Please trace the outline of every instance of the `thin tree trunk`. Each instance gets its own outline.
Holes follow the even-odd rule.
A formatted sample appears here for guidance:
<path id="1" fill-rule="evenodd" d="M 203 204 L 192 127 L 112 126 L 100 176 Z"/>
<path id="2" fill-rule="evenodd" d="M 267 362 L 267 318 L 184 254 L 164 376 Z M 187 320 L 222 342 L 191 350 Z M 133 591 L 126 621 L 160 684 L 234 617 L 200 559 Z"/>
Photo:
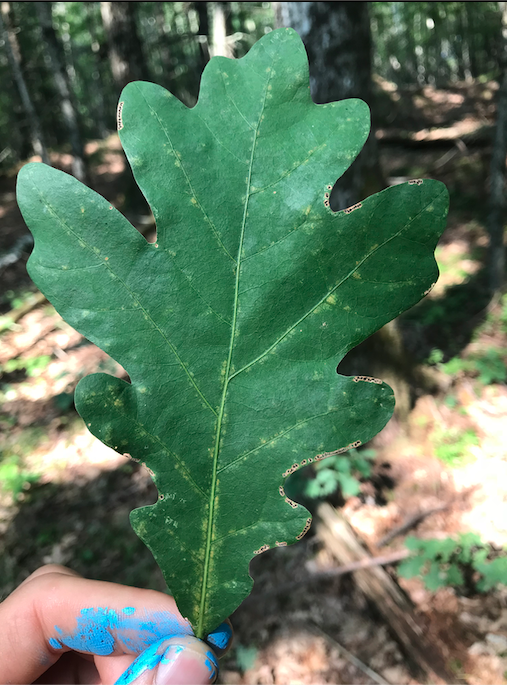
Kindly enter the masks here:
<path id="1" fill-rule="evenodd" d="M 310 67 L 310 84 L 312 96 L 316 103 L 324 103 L 353 97 L 363 99 L 368 105 L 372 104 L 371 67 L 371 37 L 367 2 L 281 2 L 275 13 L 282 25 L 294 28 L 302 38 L 308 54 Z M 331 207 L 336 210 L 351 206 L 373 192 L 381 190 L 384 186 L 379 160 L 375 136 L 372 132 L 359 156 L 335 186 L 331 195 Z"/>
<path id="2" fill-rule="evenodd" d="M 208 2 L 195 2 L 194 5 L 198 15 L 199 27 L 199 32 L 198 36 L 201 65 L 201 71 L 202 71 L 210 59 L 209 36 Z"/>
<path id="3" fill-rule="evenodd" d="M 100 2 L 102 20 L 108 40 L 108 54 L 114 81 L 118 91 L 118 97 L 125 86 L 129 83 L 136 80 L 148 80 L 148 72 L 142 45 L 138 34 L 135 11 L 137 3 L 133 2 Z M 134 179 L 131 167 L 126 165 L 122 176 L 125 198 L 124 211 L 134 214 L 147 214 L 146 203 L 142 194 Z"/>
<path id="4" fill-rule="evenodd" d="M 51 164 L 45 143 L 40 120 L 34 107 L 22 72 L 19 47 L 15 33 L 12 31 L 9 20 L 9 2 L 2 2 L 0 16 L 0 32 L 2 35 L 7 56 L 15 83 L 16 83 L 21 99 L 28 123 L 32 148 L 35 154 L 41 157 L 42 161 L 47 164 Z"/>
<path id="5" fill-rule="evenodd" d="M 468 18 L 468 10 L 465 3 L 461 7 L 459 16 L 459 20 L 461 35 L 461 62 L 460 69 L 465 80 L 469 83 L 472 79 L 470 52 L 470 48 L 468 40 L 469 33 Z"/>
<path id="6" fill-rule="evenodd" d="M 104 97 L 104 85 L 101 70 L 101 46 L 98 40 L 94 18 L 93 6 L 89 3 L 85 2 L 83 5 L 86 19 L 86 23 L 92 42 L 91 48 L 94 56 L 95 62 L 94 64 L 95 70 L 93 77 L 95 81 L 96 85 L 91 95 L 93 104 L 93 109 L 98 133 L 100 138 L 106 138 L 109 132 L 106 123 L 107 118 L 106 113 L 106 107 Z M 114 122 L 114 116 L 110 116 L 109 120 Z M 114 105 L 112 112 L 114 112 Z"/>
<path id="7" fill-rule="evenodd" d="M 493 295 L 501 290 L 504 281 L 505 269 L 504 227 L 505 221 L 505 208 L 506 204 L 505 193 L 507 145 L 507 2 L 501 2 L 500 6 L 502 10 L 503 53 L 501 57 L 503 64 L 503 78 L 498 95 L 497 106 L 497 122 L 490 171 L 490 197 L 489 201 L 488 230 L 490 239 L 489 254 L 489 286 Z"/>
<path id="8" fill-rule="evenodd" d="M 137 29 L 135 12 L 137 3 L 133 2 L 100 2 L 102 19 L 108 40 L 110 65 L 116 86 L 121 91 L 129 82 L 137 80 L 149 80 L 149 77 L 142 45 Z"/>
<path id="9" fill-rule="evenodd" d="M 212 2 L 212 36 L 211 55 L 216 56 L 233 57 L 233 52 L 231 44 L 227 40 L 227 11 L 229 3 L 225 2 Z"/>
<path id="10" fill-rule="evenodd" d="M 82 140 L 78 125 L 76 111 L 73 104 L 67 75 L 60 59 L 60 46 L 52 22 L 52 13 L 51 2 L 35 2 L 36 7 L 47 51 L 48 60 L 51 70 L 54 82 L 60 98 L 61 110 L 68 133 L 73 156 L 72 173 L 78 180 L 85 181 L 87 177 Z"/>

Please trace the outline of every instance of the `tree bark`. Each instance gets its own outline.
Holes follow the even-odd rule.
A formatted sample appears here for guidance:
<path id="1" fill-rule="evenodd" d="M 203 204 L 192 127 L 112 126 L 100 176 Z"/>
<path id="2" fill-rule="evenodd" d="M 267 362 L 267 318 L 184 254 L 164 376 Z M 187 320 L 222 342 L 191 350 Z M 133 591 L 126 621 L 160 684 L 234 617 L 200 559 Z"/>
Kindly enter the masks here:
<path id="1" fill-rule="evenodd" d="M 9 2 L 2 2 L 0 14 L 0 32 L 3 38 L 7 56 L 14 80 L 18 89 L 28 123 L 32 148 L 35 154 L 41 157 L 42 161 L 49 165 L 50 163 L 49 157 L 45 143 L 40 120 L 34 107 L 22 72 L 19 46 L 17 40 L 16 35 L 12 29 L 9 19 Z"/>
<path id="2" fill-rule="evenodd" d="M 372 105 L 371 53 L 372 45 L 367 2 L 280 2 L 274 12 L 279 25 L 292 27 L 300 34 L 308 54 L 310 67 L 310 84 L 312 96 L 316 103 L 324 103 L 352 97 L 363 99 L 368 105 Z M 375 136 L 373 130 L 358 157 L 337 183 L 331 194 L 331 208 L 336 210 L 351 206 L 366 196 L 382 189 L 385 185 L 381 172 Z"/>
<path id="3" fill-rule="evenodd" d="M 87 176 L 84 158 L 84 151 L 78 124 L 76 111 L 72 99 L 67 74 L 63 68 L 60 57 L 61 49 L 52 22 L 52 13 L 51 2 L 36 2 L 36 7 L 46 48 L 48 61 L 56 88 L 60 98 L 60 104 L 63 117 L 68 133 L 73 156 L 72 173 L 78 180 L 85 181 Z"/>
<path id="4" fill-rule="evenodd" d="M 120 2 L 101 2 L 100 5 L 102 18 L 109 45 L 109 59 L 114 80 L 119 92 L 130 82 L 137 80 L 149 80 L 148 71 L 141 41 L 138 34 L 135 11 L 137 3 L 133 2 Z"/>

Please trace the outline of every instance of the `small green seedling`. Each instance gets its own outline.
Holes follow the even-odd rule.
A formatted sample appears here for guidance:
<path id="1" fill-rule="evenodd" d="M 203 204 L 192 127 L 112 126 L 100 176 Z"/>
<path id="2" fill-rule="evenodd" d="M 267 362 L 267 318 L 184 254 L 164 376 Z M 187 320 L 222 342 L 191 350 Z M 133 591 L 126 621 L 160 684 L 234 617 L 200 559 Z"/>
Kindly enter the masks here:
<path id="1" fill-rule="evenodd" d="M 190 110 L 160 86 L 143 82 L 130 83 L 121 94 L 117 119 L 120 138 L 137 181 L 151 207 L 157 224 L 157 243 L 148 243 L 110 203 L 71 177 L 42 164 L 27 164 L 18 175 L 18 202 L 36 243 L 28 265 L 31 277 L 65 320 L 126 368 L 130 383 L 101 373 L 82 378 L 76 390 L 75 405 L 91 432 L 112 448 L 146 464 L 160 492 L 158 503 L 131 512 L 132 527 L 152 551 L 182 612 L 201 638 L 232 613 L 251 590 L 250 559 L 266 550 L 301 540 L 311 524 L 308 512 L 284 494 L 284 481 L 291 473 L 331 451 L 348 450 L 370 440 L 388 421 L 395 405 L 390 388 L 375 378 L 337 376 L 337 363 L 353 347 L 422 298 L 437 278 L 434 248 L 444 227 L 449 197 L 443 184 L 420 179 L 393 187 L 335 214 L 328 201 L 335 180 L 349 167 L 366 140 L 370 126 L 368 107 L 358 99 L 316 106 L 310 96 L 307 57 L 297 33 L 283 28 L 265 36 L 240 61 L 214 57 L 203 72 L 198 104 Z"/>
<path id="2" fill-rule="evenodd" d="M 457 538 L 433 539 L 424 540 L 409 536 L 405 542 L 406 546 L 412 553 L 411 557 L 401 562 L 397 570 L 400 576 L 408 579 L 416 576 L 420 576 L 428 590 L 434 591 L 446 586 L 464 586 L 467 578 L 476 576 L 474 589 L 480 592 L 486 592 L 496 587 L 500 584 L 507 585 L 507 558 L 505 554 L 492 559 L 488 559 L 491 552 L 490 545 L 483 543 L 478 535 L 473 533 L 460 533 Z"/>

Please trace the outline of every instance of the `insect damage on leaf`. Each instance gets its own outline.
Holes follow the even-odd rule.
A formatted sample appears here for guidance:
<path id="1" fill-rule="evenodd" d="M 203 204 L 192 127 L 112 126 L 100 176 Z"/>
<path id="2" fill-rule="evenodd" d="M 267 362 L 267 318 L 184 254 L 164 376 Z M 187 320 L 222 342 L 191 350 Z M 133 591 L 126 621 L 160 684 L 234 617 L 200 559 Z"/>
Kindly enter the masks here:
<path id="1" fill-rule="evenodd" d="M 157 244 L 149 244 L 110 203 L 71 177 L 42 164 L 27 164 L 18 175 L 18 202 L 36 243 L 27 267 L 32 278 L 67 322 L 117 360 L 128 372 L 130 383 L 100 373 L 81 379 L 76 391 L 76 407 L 92 433 L 106 444 L 147 465 L 161 495 L 157 503 L 131 512 L 132 526 L 153 553 L 183 614 L 201 638 L 228 617 L 252 589 L 248 568 L 252 555 L 299 540 L 311 527 L 308 511 L 285 496 L 284 479 L 302 466 L 370 440 L 389 420 L 395 403 L 389 387 L 373 379 L 340 377 L 335 371 L 340 360 L 353 347 L 415 303 L 438 277 L 433 252 L 448 210 L 446 189 L 435 181 L 394 186 L 361 202 L 361 211 L 332 212 L 322 201 L 322 189 L 344 173 L 363 145 L 369 132 L 369 108 L 357 99 L 316 106 L 310 98 L 307 56 L 296 32 L 284 28 L 265 35 L 242 60 L 213 57 L 203 73 L 198 104 L 190 110 L 157 84 L 133 82 L 122 91 L 118 116 L 120 138 L 137 181 L 153 211 L 157 226 Z"/>

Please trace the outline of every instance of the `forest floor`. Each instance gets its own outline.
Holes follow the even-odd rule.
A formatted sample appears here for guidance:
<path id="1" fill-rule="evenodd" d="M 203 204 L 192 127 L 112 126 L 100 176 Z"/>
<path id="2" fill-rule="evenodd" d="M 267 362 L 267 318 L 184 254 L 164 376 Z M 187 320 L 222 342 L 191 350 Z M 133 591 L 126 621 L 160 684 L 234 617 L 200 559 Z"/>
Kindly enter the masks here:
<path id="1" fill-rule="evenodd" d="M 390 184 L 417 177 L 434 177 L 446 182 L 452 199 L 449 223 L 436 251 L 441 277 L 429 296 L 398 322 L 413 361 L 431 368 L 440 381 L 434 393 L 413 386 L 409 418 L 396 417 L 370 445 L 376 453 L 371 477 L 361 479 L 361 494 L 340 500 L 341 510 L 374 557 L 403 549 L 406 534 L 439 539 L 470 531 L 498 549 L 507 545 L 507 393 L 505 367 L 507 355 L 507 297 L 486 308 L 485 286 L 487 183 L 495 84 L 461 84 L 445 91 L 427 87 L 402 93 L 386 83 L 378 83 L 381 103 L 378 136 L 383 170 Z M 61 320 L 47 301 L 32 302 L 37 292 L 25 272 L 30 247 L 26 228 L 15 203 L 15 170 L 0 179 L 0 313 L 28 311 L 15 320 L 0 317 L 0 599 L 43 563 L 64 563 L 85 576 L 163 590 L 165 584 L 149 552 L 133 533 L 127 520 L 130 509 L 156 501 L 156 491 L 146 470 L 102 445 L 86 431 L 73 406 L 72 394 L 78 379 L 98 369 L 122 377 L 125 371 Z M 222 664 L 222 683 L 416 683 L 405 657 L 376 610 L 363 598 L 350 575 L 329 580 L 315 579 L 317 572 L 337 566 L 329 550 L 312 531 L 297 545 L 267 552 L 251 562 L 254 592 L 234 614 L 235 645 Z M 420 578 L 398 579 L 394 565 L 389 570 L 413 601 L 421 625 L 458 679 L 476 685 L 507 682 L 507 590 L 503 586 L 482 595 L 461 587 L 428 591 Z M 150 240 L 154 237 L 149 210 L 130 209 L 124 195 L 124 158 L 115 135 L 105 141 L 87 144 L 93 187 L 121 209 Z M 381 537 L 415 515 L 437 508 L 413 528 L 380 549 Z M 55 165 L 68 170 L 71 157 L 59 151 L 52 158 Z M 376 679 L 353 660 L 351 654 L 378 674 Z M 14 256 L 10 264 L 1 261 L 7 252 Z M 296 579 L 301 585 L 285 590 Z"/>

